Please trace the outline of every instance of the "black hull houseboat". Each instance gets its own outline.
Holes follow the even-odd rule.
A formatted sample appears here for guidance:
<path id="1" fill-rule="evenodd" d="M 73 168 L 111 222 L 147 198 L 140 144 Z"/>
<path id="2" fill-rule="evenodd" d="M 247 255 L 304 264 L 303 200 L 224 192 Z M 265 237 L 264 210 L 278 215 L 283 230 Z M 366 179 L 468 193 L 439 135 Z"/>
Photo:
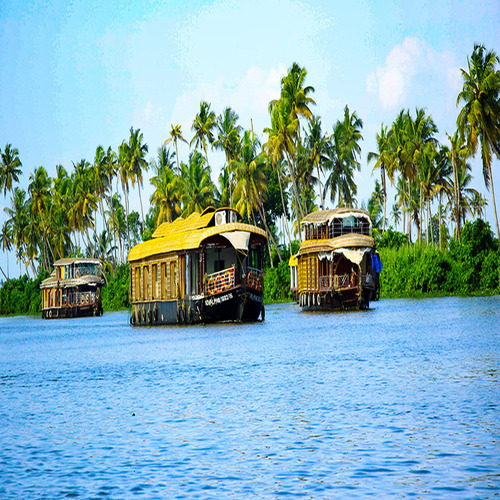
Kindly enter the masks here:
<path id="1" fill-rule="evenodd" d="M 375 242 L 371 235 L 373 225 L 367 211 L 349 208 L 340 208 L 314 212 L 307 215 L 300 224 L 305 231 L 305 238 L 300 247 L 299 252 L 290 259 L 291 291 L 298 304 L 305 310 L 329 310 L 347 307 L 368 308 L 370 300 L 375 299 L 377 290 L 374 281 L 374 273 L 371 268 L 375 253 Z"/>
<path id="2" fill-rule="evenodd" d="M 215 209 L 210 207 L 200 214 L 195 212 L 185 219 L 180 217 L 171 223 L 163 223 L 156 229 L 151 240 L 139 244 L 132 248 L 128 257 L 130 268 L 130 296 L 132 307 L 130 322 L 135 325 L 183 324 L 228 321 L 254 321 L 264 316 L 262 256 L 267 241 L 265 232 L 257 227 L 239 222 L 239 213 L 232 209 Z"/>
<path id="3" fill-rule="evenodd" d="M 63 318 L 85 316 L 100 316 L 103 312 L 102 307 L 101 288 L 104 283 L 102 276 L 102 268 L 101 263 L 98 259 L 75 258 L 64 258 L 54 262 L 54 270 L 49 278 L 45 279 L 40 286 L 42 293 L 42 317 L 46 319 Z"/>

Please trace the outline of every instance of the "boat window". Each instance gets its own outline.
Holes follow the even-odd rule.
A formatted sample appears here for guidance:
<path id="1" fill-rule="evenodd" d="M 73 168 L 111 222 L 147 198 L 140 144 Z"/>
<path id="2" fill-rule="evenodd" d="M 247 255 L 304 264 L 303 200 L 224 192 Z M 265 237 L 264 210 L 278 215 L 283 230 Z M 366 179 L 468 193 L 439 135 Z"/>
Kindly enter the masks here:
<path id="1" fill-rule="evenodd" d="M 152 290 L 152 298 L 155 299 L 157 294 L 158 277 L 157 270 L 157 265 L 153 263 L 152 270 L 153 285 Z"/>
<path id="2" fill-rule="evenodd" d="M 350 216 L 342 219 L 342 224 L 343 228 L 353 228 L 355 225 L 355 220 L 354 216 Z"/>
<path id="3" fill-rule="evenodd" d="M 170 294 L 171 298 L 172 298 L 176 297 L 177 279 L 177 265 L 175 261 L 170 262 Z"/>
<path id="4" fill-rule="evenodd" d="M 248 267 L 249 267 L 256 269 L 260 269 L 262 268 L 260 260 L 260 256 L 259 247 L 252 247 L 250 250 L 248 257 Z"/>

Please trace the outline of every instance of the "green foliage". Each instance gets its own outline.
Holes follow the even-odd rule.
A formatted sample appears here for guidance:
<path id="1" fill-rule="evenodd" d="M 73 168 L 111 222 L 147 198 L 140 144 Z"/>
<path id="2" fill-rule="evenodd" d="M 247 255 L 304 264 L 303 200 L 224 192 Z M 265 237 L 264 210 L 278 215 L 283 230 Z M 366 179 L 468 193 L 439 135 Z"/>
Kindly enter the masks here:
<path id="1" fill-rule="evenodd" d="M 286 301 L 291 299 L 290 284 L 290 270 L 287 259 L 282 261 L 277 267 L 266 269 L 264 279 L 264 302 L 267 303 Z"/>
<path id="2" fill-rule="evenodd" d="M 449 251 L 442 251 L 433 246 L 418 245 L 395 247 L 381 247 L 380 252 L 384 268 L 380 280 L 382 297 L 408 297 L 428 295 L 456 295 L 500 293 L 500 251 L 488 224 L 478 219 L 473 223 L 465 223 L 462 243 L 451 241 Z"/>
<path id="3" fill-rule="evenodd" d="M 40 288 L 40 284 L 42 280 L 48 277 L 48 273 L 44 273 L 35 280 L 29 278 L 25 275 L 17 279 L 12 279 L 4 282 L 0 290 L 0 315 L 22 315 L 27 314 L 34 315 L 41 314 L 41 300 L 42 296 Z"/>
<path id="4" fill-rule="evenodd" d="M 398 248 L 409 243 L 408 235 L 391 229 L 387 229 L 386 231 L 381 234 L 374 230 L 374 236 L 376 240 L 377 246 L 381 248 Z"/>
<path id="5" fill-rule="evenodd" d="M 115 275 L 107 278 L 107 284 L 102 289 L 102 300 L 103 310 L 106 311 L 122 310 L 130 307 L 129 294 L 129 285 L 130 281 L 129 272 L 129 263 L 119 265 L 116 270 Z"/>

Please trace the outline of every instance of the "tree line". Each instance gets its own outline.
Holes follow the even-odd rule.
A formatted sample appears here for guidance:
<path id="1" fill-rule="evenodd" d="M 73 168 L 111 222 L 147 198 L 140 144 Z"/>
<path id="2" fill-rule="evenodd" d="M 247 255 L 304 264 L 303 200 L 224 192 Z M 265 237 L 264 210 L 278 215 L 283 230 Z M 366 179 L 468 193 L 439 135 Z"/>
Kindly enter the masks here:
<path id="1" fill-rule="evenodd" d="M 148 160 L 149 147 L 140 129 L 131 128 L 129 136 L 116 148 L 97 146 L 92 162 L 82 158 L 68 170 L 63 165 L 56 165 L 56 176 L 50 177 L 42 165 L 30 173 L 27 191 L 17 185 L 23 168 L 19 151 L 8 142 L 1 153 L 0 189 L 10 200 L 1 234 L 0 248 L 5 251 L 15 250 L 17 261 L 33 276 L 50 271 L 55 260 L 69 256 L 99 257 L 113 270 L 126 261 L 129 249 L 138 242 L 149 237 L 158 225 L 213 205 L 236 208 L 247 222 L 262 225 L 269 236 L 269 266 L 277 265 L 293 252 L 293 242 L 300 239 L 300 222 L 307 213 L 330 206 L 358 206 L 357 187 L 353 176 L 360 168 L 363 121 L 348 105 L 329 131 L 325 131 L 320 117 L 314 114 L 314 87 L 306 84 L 307 70 L 294 62 L 281 81 L 279 98 L 269 103 L 270 125 L 263 130 L 264 141 L 251 130 L 244 130 L 234 109 L 226 108 L 218 116 L 208 102 L 202 102 L 192 124 L 190 140 L 180 126 L 175 123 L 153 159 Z M 436 137 L 438 129 L 431 115 L 422 109 L 400 111 L 390 126 L 382 124 L 376 136 L 377 149 L 367 154 L 367 160 L 380 175 L 367 205 L 375 226 L 381 233 L 400 224 L 410 243 L 414 228 L 419 241 L 444 248 L 450 237 L 460 241 L 462 228 L 468 217 L 484 218 L 487 200 L 470 186 L 472 177 L 469 159 L 480 153 L 485 185 L 490 192 L 497 233 L 499 235 L 492 172 L 493 157 L 500 158 L 500 74 L 497 55 L 476 44 L 462 72 L 463 87 L 456 99 L 459 110 L 456 129 L 447 134 L 449 144 L 440 144 Z M 214 150 L 223 151 L 224 159 L 218 179 L 213 179 L 209 153 Z M 145 212 L 141 192 L 147 171 L 154 190 Z M 130 211 L 130 190 L 138 190 L 141 212 Z M 388 211 L 388 182 L 397 190 L 392 210 Z M 189 145 L 188 158 L 181 158 L 178 151 L 179 141 Z"/>

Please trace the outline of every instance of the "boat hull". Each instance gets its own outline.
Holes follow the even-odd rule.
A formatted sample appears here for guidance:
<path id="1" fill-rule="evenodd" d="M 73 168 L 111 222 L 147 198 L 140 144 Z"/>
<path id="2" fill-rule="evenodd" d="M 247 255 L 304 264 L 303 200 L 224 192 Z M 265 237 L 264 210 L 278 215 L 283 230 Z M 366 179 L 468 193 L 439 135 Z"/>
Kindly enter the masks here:
<path id="1" fill-rule="evenodd" d="M 76 306 L 66 306 L 58 307 L 46 308 L 42 310 L 42 318 L 45 319 L 74 318 L 75 317 L 102 316 L 103 312 L 102 306 L 99 302 L 99 304 L 84 305 Z"/>
<path id="2" fill-rule="evenodd" d="M 325 311 L 354 308 L 361 309 L 368 309 L 374 293 L 373 288 L 365 288 L 360 292 L 355 288 L 347 290 L 339 291 L 331 291 L 319 293 L 303 293 L 298 296 L 298 305 L 305 311 Z"/>
<path id="3" fill-rule="evenodd" d="M 257 321 L 263 314 L 263 299 L 262 294 L 252 292 L 242 287 L 237 287 L 208 297 L 200 296 L 179 300 L 161 301 L 149 301 L 133 304 L 130 320 L 131 324 L 135 326 L 211 323 L 228 321 L 239 322 L 246 322 Z"/>

